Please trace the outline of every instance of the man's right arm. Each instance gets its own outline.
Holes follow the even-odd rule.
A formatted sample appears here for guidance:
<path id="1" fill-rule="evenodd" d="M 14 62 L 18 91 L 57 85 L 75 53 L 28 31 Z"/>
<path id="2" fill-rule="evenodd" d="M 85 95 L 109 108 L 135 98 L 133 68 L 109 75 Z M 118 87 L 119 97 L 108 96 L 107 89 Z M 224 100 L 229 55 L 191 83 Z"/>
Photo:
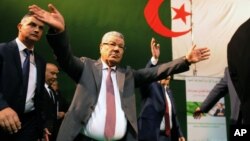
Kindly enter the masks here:
<path id="1" fill-rule="evenodd" d="M 224 76 L 214 87 L 210 92 L 207 97 L 202 103 L 201 106 L 196 108 L 193 114 L 194 118 L 199 119 L 204 114 L 202 113 L 207 113 L 220 99 L 221 98 L 225 96 L 228 92 L 227 80 L 224 74 Z"/>

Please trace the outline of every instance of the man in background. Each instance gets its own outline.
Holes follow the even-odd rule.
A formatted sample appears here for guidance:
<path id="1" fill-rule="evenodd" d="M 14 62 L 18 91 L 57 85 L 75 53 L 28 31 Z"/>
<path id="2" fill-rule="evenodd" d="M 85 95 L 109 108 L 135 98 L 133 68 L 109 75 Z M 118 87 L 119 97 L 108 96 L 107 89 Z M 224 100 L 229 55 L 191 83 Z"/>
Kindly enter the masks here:
<path id="1" fill-rule="evenodd" d="M 230 124 L 241 124 L 240 111 L 240 101 L 237 94 L 231 79 L 228 68 L 226 67 L 225 69 L 223 78 L 218 82 L 210 92 L 207 97 L 202 103 L 201 106 L 197 107 L 194 112 L 193 115 L 195 119 L 200 119 L 203 115 L 203 114 L 208 112 L 221 98 L 226 96 L 228 93 L 230 97 L 231 114 L 230 119 Z"/>
<path id="2" fill-rule="evenodd" d="M 176 110 L 174 100 L 171 89 L 169 87 L 171 76 L 167 76 L 166 78 L 158 81 L 143 85 L 140 89 L 142 100 L 142 105 L 140 114 L 138 120 L 138 133 L 139 141 L 178 141 L 186 141 L 181 130 L 178 119 L 176 114 Z M 160 54 L 160 45 L 156 43 L 155 39 L 152 37 L 151 44 L 151 49 L 152 57 L 146 66 L 146 68 L 153 67 L 157 65 Z"/>
<path id="3" fill-rule="evenodd" d="M 56 95 L 54 89 L 53 91 L 52 85 L 57 79 L 57 74 L 59 73 L 59 69 L 58 68 L 55 64 L 49 63 L 46 64 L 45 81 L 46 82 L 45 84 L 44 99 L 46 99 L 47 103 L 46 107 L 44 107 L 46 110 L 46 117 L 45 128 L 46 126 L 45 133 L 45 138 L 50 141 L 55 141 L 56 139 L 56 135 L 57 135 L 56 131 L 57 113 L 57 107 L 58 99 Z"/>
<path id="4" fill-rule="evenodd" d="M 69 107 L 69 103 L 65 98 L 61 92 L 59 86 L 58 81 L 54 81 L 51 86 L 55 93 L 54 93 L 57 98 L 57 119 L 56 121 L 54 134 L 56 134 L 53 136 L 57 136 L 59 129 L 66 113 Z"/>

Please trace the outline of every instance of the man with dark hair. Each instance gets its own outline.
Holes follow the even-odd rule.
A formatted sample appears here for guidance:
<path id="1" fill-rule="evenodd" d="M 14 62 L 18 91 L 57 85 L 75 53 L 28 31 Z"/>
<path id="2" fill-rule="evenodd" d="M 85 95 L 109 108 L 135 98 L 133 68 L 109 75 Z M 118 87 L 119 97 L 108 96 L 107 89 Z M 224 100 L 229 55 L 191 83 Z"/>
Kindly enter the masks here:
<path id="1" fill-rule="evenodd" d="M 185 141 L 177 116 L 176 111 L 174 99 L 172 91 L 169 86 L 170 86 L 170 82 L 171 76 L 168 76 L 164 79 L 162 79 L 157 82 L 157 81 L 147 84 L 143 85 L 140 89 L 142 100 L 142 105 L 140 114 L 138 120 L 138 135 L 139 141 Z M 155 39 L 152 37 L 151 44 L 151 52 L 152 56 L 149 62 L 147 63 L 146 68 L 153 67 L 157 65 L 160 54 L 160 45 L 156 43 Z"/>
<path id="2" fill-rule="evenodd" d="M 44 117 L 43 112 L 43 94 L 45 78 L 45 61 L 36 53 L 34 49 L 35 43 L 39 41 L 42 35 L 44 27 L 44 23 L 41 21 L 35 18 L 33 14 L 29 13 L 23 17 L 21 21 L 17 26 L 18 30 L 18 37 L 12 41 L 0 44 L 0 140 L 7 141 L 37 141 L 42 134 L 43 128 L 43 121 Z"/>

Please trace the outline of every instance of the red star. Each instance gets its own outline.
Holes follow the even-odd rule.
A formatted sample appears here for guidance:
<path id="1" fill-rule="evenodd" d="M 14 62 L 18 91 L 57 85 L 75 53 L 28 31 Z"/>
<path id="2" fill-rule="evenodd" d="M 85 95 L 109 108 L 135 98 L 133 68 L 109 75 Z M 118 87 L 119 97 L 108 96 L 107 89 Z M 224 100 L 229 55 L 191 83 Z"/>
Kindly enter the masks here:
<path id="1" fill-rule="evenodd" d="M 179 9 L 175 8 L 172 9 L 176 12 L 176 14 L 173 19 L 177 19 L 181 18 L 181 19 L 186 25 L 186 17 L 192 14 L 190 13 L 185 11 L 185 6 L 183 3 L 182 5 Z"/>

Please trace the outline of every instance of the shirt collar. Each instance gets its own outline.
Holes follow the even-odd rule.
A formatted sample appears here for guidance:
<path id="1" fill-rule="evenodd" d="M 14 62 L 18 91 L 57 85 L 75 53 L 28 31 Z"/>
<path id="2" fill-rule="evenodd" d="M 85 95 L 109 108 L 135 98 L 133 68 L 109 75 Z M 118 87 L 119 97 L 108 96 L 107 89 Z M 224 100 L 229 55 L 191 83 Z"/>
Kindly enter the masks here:
<path id="1" fill-rule="evenodd" d="M 109 68 L 109 67 L 101 58 L 102 66 L 103 71 L 104 70 Z M 116 70 L 116 66 L 114 66 L 110 68 L 113 70 Z"/>
<path id="2" fill-rule="evenodd" d="M 45 86 L 48 90 L 49 87 L 47 83 L 45 83 Z"/>

